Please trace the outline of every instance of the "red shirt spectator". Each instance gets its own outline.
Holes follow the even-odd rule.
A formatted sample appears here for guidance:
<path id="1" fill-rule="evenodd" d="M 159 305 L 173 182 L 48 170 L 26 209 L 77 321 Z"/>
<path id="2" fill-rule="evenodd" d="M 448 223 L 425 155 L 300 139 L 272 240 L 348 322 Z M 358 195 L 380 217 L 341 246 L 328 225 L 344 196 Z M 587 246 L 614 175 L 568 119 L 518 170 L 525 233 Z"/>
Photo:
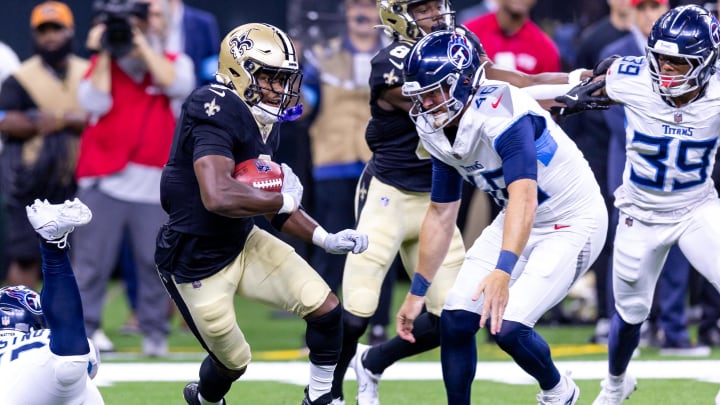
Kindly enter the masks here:
<path id="1" fill-rule="evenodd" d="M 500 8 L 497 12 L 488 14 L 469 21 L 465 26 L 478 36 L 488 56 L 500 67 L 514 69 L 530 74 L 535 74 L 545 72 L 556 72 L 561 70 L 559 51 L 553 41 L 534 23 L 527 18 L 522 24 L 517 31 L 510 33 L 500 25 L 498 15 L 503 12 Z"/>

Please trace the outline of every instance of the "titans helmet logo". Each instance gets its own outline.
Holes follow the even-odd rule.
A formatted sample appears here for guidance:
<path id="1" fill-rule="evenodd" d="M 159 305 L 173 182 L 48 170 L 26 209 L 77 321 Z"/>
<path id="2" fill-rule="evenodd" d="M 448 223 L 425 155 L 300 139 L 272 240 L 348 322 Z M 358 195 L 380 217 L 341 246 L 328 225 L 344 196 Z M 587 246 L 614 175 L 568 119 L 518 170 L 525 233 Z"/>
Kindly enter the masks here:
<path id="1" fill-rule="evenodd" d="M 719 43 L 720 45 L 720 29 L 717 23 L 712 23 L 710 27 L 710 37 L 712 41 L 714 46 L 718 46 Z"/>
<path id="2" fill-rule="evenodd" d="M 42 314 L 41 304 L 39 295 L 35 292 L 31 290 L 25 288 L 15 287 L 10 287 L 5 290 L 6 295 L 10 297 L 14 298 L 19 302 L 31 312 L 35 314 Z"/>
<path id="3" fill-rule="evenodd" d="M 239 35 L 233 36 L 229 41 L 229 47 L 232 54 L 233 58 L 237 60 L 247 51 L 248 51 L 254 47 L 254 42 L 248 38 L 250 33 L 253 30 L 249 30 L 244 32 Z"/>
<path id="4" fill-rule="evenodd" d="M 467 67 L 471 64 L 471 51 L 467 41 L 467 38 L 463 35 L 457 33 L 452 35 L 451 39 L 448 45 L 447 51 L 447 55 L 452 64 L 458 68 L 463 69 Z"/>

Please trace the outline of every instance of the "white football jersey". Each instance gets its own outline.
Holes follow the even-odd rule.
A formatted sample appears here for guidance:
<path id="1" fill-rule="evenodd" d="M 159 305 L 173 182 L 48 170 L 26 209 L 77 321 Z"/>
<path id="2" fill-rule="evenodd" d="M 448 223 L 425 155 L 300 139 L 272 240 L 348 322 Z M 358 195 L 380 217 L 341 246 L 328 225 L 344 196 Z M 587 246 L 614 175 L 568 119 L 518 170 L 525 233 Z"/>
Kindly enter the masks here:
<path id="1" fill-rule="evenodd" d="M 7 369 L 12 362 L 24 357 L 29 353 L 37 349 L 49 345 L 50 329 L 39 329 L 17 337 L 11 337 L 5 336 L 0 338 L 0 373 Z"/>
<path id="2" fill-rule="evenodd" d="M 100 393 L 90 379 L 97 373 L 99 360 L 94 347 L 89 340 L 90 351 L 87 355 L 67 356 L 59 356 L 52 353 L 49 348 L 51 329 L 40 329 L 18 337 L 0 337 L 0 396 L 2 404 L 15 405 L 27 405 L 32 404 L 55 405 L 81 404 L 94 405 L 103 403 Z"/>
<path id="3" fill-rule="evenodd" d="M 674 107 L 666 103 L 653 89 L 646 57 L 622 57 L 613 63 L 606 77 L 606 90 L 611 99 L 624 105 L 626 117 L 626 145 L 627 157 L 622 184 L 615 193 L 616 200 L 615 205 L 629 215 L 650 222 L 674 222 L 691 212 L 694 207 L 710 198 L 717 198 L 717 193 L 710 175 L 715 161 L 720 131 L 720 85 L 716 76 L 712 76 L 701 98 L 681 107 Z"/>
<path id="4" fill-rule="evenodd" d="M 422 118 L 418 120 L 418 133 L 426 150 L 439 160 L 454 168 L 467 180 L 481 190 L 491 194 L 500 205 L 504 206 L 508 196 L 502 168 L 502 160 L 496 149 L 496 142 L 516 121 L 525 116 L 530 116 L 537 131 L 535 142 L 537 157 L 538 206 L 535 223 L 552 223 L 572 216 L 594 202 L 593 197 L 599 195 L 599 187 L 587 162 L 577 147 L 539 104 L 527 94 L 506 82 L 487 80 L 477 91 L 460 121 L 456 138 L 452 146 L 442 130 L 431 132 L 430 127 Z"/>

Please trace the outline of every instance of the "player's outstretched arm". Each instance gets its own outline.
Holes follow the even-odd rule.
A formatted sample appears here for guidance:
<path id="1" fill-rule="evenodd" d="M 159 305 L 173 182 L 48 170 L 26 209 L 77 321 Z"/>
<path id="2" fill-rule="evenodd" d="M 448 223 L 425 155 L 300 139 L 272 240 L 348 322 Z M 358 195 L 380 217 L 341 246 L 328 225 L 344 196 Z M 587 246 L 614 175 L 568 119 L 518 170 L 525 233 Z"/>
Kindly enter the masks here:
<path id="1" fill-rule="evenodd" d="M 358 254 L 364 252 L 368 246 L 368 238 L 366 234 L 357 231 L 353 229 L 347 229 L 334 233 L 329 233 L 320 225 L 307 213 L 302 208 L 296 211 L 285 220 L 280 230 L 288 234 L 299 238 L 322 248 L 327 252 L 333 254 L 342 254 L 351 253 Z"/>
<path id="2" fill-rule="evenodd" d="M 510 183 L 507 188 L 509 197 L 505 212 L 501 250 L 495 270 L 482 280 L 472 298 L 473 300 L 477 300 L 484 295 L 483 308 L 479 326 L 484 327 L 489 317 L 491 321 L 490 330 L 491 334 L 497 334 L 501 329 L 504 312 L 509 300 L 509 288 L 510 276 L 519 257 L 526 245 L 534 222 L 537 205 L 537 183 L 534 179 L 521 178 Z"/>
<path id="3" fill-rule="evenodd" d="M 431 202 L 423 222 L 421 229 L 419 247 L 419 258 L 410 289 L 396 316 L 397 322 L 397 333 L 403 339 L 413 343 L 415 339 L 412 333 L 414 320 L 420 315 L 425 301 L 425 294 L 447 254 L 455 228 L 456 221 L 461 201 L 457 201 L 445 203 Z"/>
<path id="4" fill-rule="evenodd" d="M 591 79 L 586 80 L 571 89 L 565 94 L 555 98 L 556 101 L 565 105 L 564 107 L 557 107 L 552 111 L 566 116 L 589 110 L 607 110 L 613 101 L 607 96 L 604 88 L 605 84 L 604 75 Z"/>

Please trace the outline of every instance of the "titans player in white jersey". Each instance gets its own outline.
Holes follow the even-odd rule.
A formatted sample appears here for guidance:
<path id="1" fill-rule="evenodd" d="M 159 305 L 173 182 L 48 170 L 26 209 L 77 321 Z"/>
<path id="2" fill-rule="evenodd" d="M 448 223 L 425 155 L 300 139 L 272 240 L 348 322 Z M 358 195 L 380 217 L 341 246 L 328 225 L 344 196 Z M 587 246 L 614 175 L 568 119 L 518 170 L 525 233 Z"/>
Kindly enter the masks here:
<path id="1" fill-rule="evenodd" d="M 616 311 L 611 321 L 609 337 L 609 375 L 601 382 L 602 389 L 594 405 L 618 405 L 633 392 L 636 386 L 636 379 L 626 372 L 633 352 L 638 345 L 641 325 L 649 314 L 657 281 L 670 248 L 676 243 L 693 266 L 716 287 L 720 289 L 720 201 L 710 175 L 716 156 L 720 126 L 720 83 L 715 72 L 720 34 L 717 20 L 700 6 L 676 7 L 660 17 L 654 25 L 648 40 L 647 57 L 623 57 L 613 62 L 605 77 L 605 93 L 614 101 L 624 105 L 626 114 L 626 146 L 627 156 L 622 185 L 615 191 L 616 207 L 621 211 L 614 242 L 613 283 Z"/>
<path id="2" fill-rule="evenodd" d="M 0 288 L 0 403 L 7 405 L 72 405 L 81 404 L 92 405 L 103 404 L 103 400 L 97 388 L 90 379 L 96 375 L 99 360 L 96 352 L 86 335 L 83 320 L 80 295 L 69 261 L 67 250 L 67 236 L 74 228 L 89 223 L 92 212 L 78 199 L 55 205 L 37 200 L 27 208 L 27 215 L 33 227 L 41 236 L 43 240 L 40 244 L 44 284 L 41 295 L 26 286 L 12 286 Z"/>
<path id="3" fill-rule="evenodd" d="M 420 255 L 409 293 L 397 315 L 398 331 L 401 337 L 413 342 L 413 321 L 421 311 L 427 291 L 448 248 L 459 206 L 462 178 L 490 194 L 505 208 L 484 231 L 468 251 L 458 277 L 445 302 L 441 317 L 441 358 L 448 403 L 454 405 L 470 404 L 470 395 L 477 359 L 475 334 L 490 318 L 490 331 L 501 348 L 512 356 L 516 363 L 537 380 L 542 390 L 537 398 L 539 404 L 575 404 L 580 390 L 569 376 L 562 376 L 553 363 L 547 343 L 532 329 L 543 313 L 564 299 L 573 282 L 587 270 L 603 246 L 607 229 L 607 211 L 590 167 L 574 144 L 540 105 L 523 92 L 506 83 L 486 80 L 476 46 L 457 30 L 432 33 L 419 41 L 406 59 L 404 93 L 415 102 L 410 112 L 424 147 L 432 156 L 433 166 L 431 200 L 420 234 Z"/>

